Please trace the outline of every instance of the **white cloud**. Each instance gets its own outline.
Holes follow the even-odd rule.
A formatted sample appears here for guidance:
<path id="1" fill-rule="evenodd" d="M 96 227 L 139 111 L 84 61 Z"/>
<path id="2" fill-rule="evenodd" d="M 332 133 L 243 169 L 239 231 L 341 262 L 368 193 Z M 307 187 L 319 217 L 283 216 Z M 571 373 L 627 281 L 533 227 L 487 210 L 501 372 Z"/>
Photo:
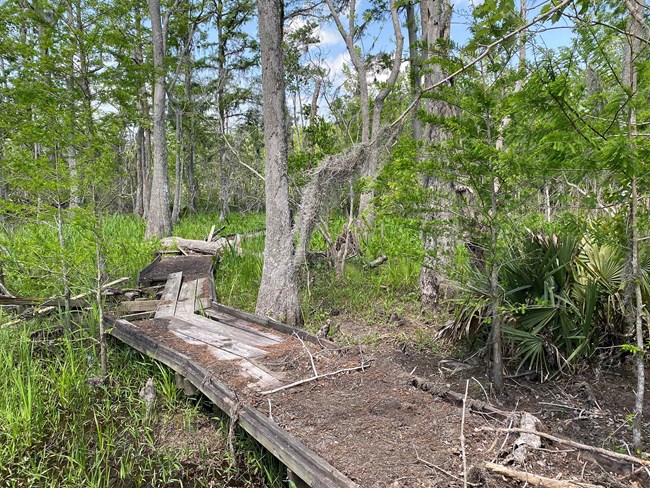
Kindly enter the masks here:
<path id="1" fill-rule="evenodd" d="M 330 75 L 333 79 L 340 81 L 342 78 L 344 67 L 351 62 L 349 53 L 346 51 L 335 56 L 328 58 L 324 59 L 321 63 L 322 66 L 329 69 Z"/>

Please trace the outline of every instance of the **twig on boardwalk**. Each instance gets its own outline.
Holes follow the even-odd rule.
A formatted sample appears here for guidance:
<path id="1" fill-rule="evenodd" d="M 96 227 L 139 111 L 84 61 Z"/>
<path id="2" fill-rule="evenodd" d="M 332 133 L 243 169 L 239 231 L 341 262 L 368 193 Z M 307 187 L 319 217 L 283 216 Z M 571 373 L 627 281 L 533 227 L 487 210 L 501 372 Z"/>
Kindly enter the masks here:
<path id="1" fill-rule="evenodd" d="M 628 462 L 646 466 L 650 466 L 650 461 L 629 455 L 617 453 L 606 449 L 579 443 L 571 440 L 562 438 L 549 434 L 535 430 L 526 429 L 513 427 L 509 428 L 496 428 L 484 426 L 475 430 L 480 431 L 490 431 L 495 432 L 518 433 L 533 434 L 547 439 L 551 441 L 580 449 L 586 451 L 595 452 L 602 455 L 615 459 Z"/>
<path id="2" fill-rule="evenodd" d="M 310 382 L 315 381 L 322 378 L 333 376 L 343 373 L 356 371 L 363 370 L 369 366 L 369 361 L 358 366 L 350 368 L 346 368 L 342 369 L 332 372 L 318 375 L 308 378 L 304 379 L 270 390 L 264 391 L 259 394 L 263 395 L 267 395 L 275 393 L 301 385 Z"/>
<path id="3" fill-rule="evenodd" d="M 316 368 L 313 356 L 311 352 L 308 348 L 303 340 L 298 334 L 294 332 L 294 336 L 298 338 L 306 352 L 308 353 L 310 360 L 313 372 L 315 377 L 319 376 L 318 372 Z"/>
<path id="4" fill-rule="evenodd" d="M 469 380 L 466 380 L 466 385 L 465 394 L 463 400 L 463 405 L 461 419 L 461 428 L 460 437 L 461 449 L 463 468 L 463 487 L 467 488 L 468 484 L 467 477 L 467 465 L 465 443 L 465 437 L 464 432 L 465 420 L 466 406 L 468 394 Z"/>

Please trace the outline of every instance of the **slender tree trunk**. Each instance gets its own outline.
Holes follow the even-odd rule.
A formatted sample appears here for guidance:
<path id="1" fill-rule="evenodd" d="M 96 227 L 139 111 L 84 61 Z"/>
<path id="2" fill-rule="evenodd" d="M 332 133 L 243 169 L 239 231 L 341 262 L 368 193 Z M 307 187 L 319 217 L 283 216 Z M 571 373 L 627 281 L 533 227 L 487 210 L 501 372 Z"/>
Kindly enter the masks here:
<path id="1" fill-rule="evenodd" d="M 183 156 L 184 152 L 183 145 L 183 130 L 182 126 L 183 122 L 181 105 L 178 100 L 174 104 L 174 108 L 176 127 L 176 137 L 177 145 L 175 163 L 175 189 L 173 206 L 171 219 L 173 224 L 177 223 L 180 218 L 180 210 L 182 202 L 183 174 Z"/>
<path id="2" fill-rule="evenodd" d="M 402 33 L 395 0 L 389 0 L 389 5 L 396 44 L 391 72 L 388 79 L 384 84 L 384 86 L 375 97 L 372 110 L 372 119 L 371 136 L 374 140 L 378 138 L 381 130 L 381 116 L 385 100 L 392 91 L 394 87 L 398 77 L 401 65 L 404 40 Z M 379 170 L 379 154 L 378 147 L 375 143 L 371 148 L 369 156 L 363 169 L 363 176 L 370 180 L 374 179 L 378 176 Z M 375 192 L 371 190 L 365 192 L 360 195 L 359 209 L 359 215 L 365 215 L 366 221 L 370 227 L 374 226 L 374 213 L 371 207 L 371 202 Z"/>
<path id="3" fill-rule="evenodd" d="M 189 117 L 189 123 L 186 132 L 186 141 L 185 146 L 187 151 L 186 158 L 186 172 L 188 192 L 188 209 L 191 213 L 196 211 L 196 201 L 198 197 L 198 188 L 196 182 L 194 168 L 194 155 L 195 151 L 194 134 L 194 125 L 195 121 L 194 112 L 194 107 L 192 95 L 192 83 L 193 61 L 191 57 L 186 67 L 185 86 L 185 100 L 190 112 Z"/>
<path id="4" fill-rule="evenodd" d="M 412 132 L 413 138 L 416 144 L 420 143 L 422 139 L 422 124 L 418 114 L 420 106 L 419 98 L 419 94 L 421 90 L 420 71 L 420 55 L 418 47 L 418 29 L 416 19 L 414 2 L 407 2 L 405 7 L 406 9 L 409 49 L 409 67 L 410 65 L 409 79 L 412 98 L 417 101 L 413 110 L 412 125 Z"/>
<path id="5" fill-rule="evenodd" d="M 165 42 L 161 17 L 160 0 L 148 0 L 151 20 L 153 49 L 154 70 L 153 125 L 153 170 L 152 185 L 145 237 L 149 238 L 169 236 L 172 232 L 172 225 L 169 207 L 169 179 L 167 171 L 167 155 L 165 125 L 166 102 L 165 79 Z"/>
<path id="6" fill-rule="evenodd" d="M 259 12 L 259 31 L 262 67 L 263 105 L 265 148 L 266 232 L 263 272 L 257 303 L 257 313 L 263 316 L 268 315 L 291 324 L 301 323 L 300 306 L 294 260 L 294 244 L 292 238 L 289 204 L 288 174 L 286 121 L 286 113 L 282 46 L 283 24 L 283 2 L 279 0 L 260 0 L 258 4 Z"/>
<path id="7" fill-rule="evenodd" d="M 643 313 L 644 307 L 641 286 L 642 273 L 639 256 L 638 188 L 637 175 L 639 162 L 635 162 L 632 167 L 628 224 L 628 231 L 630 247 L 627 284 L 628 306 L 626 307 L 628 323 L 634 325 L 637 351 L 635 355 L 637 374 L 637 383 L 633 430 L 633 445 L 635 450 L 640 451 L 643 446 L 642 440 L 643 408 L 645 389 L 645 347 L 643 333 Z M 626 0 L 626 5 L 629 13 L 628 32 L 623 79 L 629 88 L 630 97 L 628 121 L 628 135 L 633 147 L 638 134 L 636 107 L 638 96 L 638 73 L 635 63 L 642 49 L 640 39 L 648 27 L 644 24 L 645 6 L 645 0 Z"/>
<path id="8" fill-rule="evenodd" d="M 309 125 L 314 126 L 316 119 L 318 111 L 318 102 L 320 94 L 322 84 L 322 80 L 319 76 L 315 80 L 315 84 L 314 91 L 312 97 L 309 116 Z"/>
<path id="9" fill-rule="evenodd" d="M 137 127 L 136 134 L 136 162 L 135 166 L 136 174 L 136 183 L 134 209 L 134 214 L 140 216 L 144 216 L 144 184 L 145 176 L 144 172 L 145 160 L 145 148 L 144 150 L 145 140 L 144 128 L 142 124 Z M 136 40 L 134 52 L 134 60 L 136 65 L 140 66 L 143 62 L 143 56 L 141 38 L 141 16 L 139 7 L 135 7 L 135 18 Z M 142 96 L 140 89 L 140 97 Z"/>
<path id="10" fill-rule="evenodd" d="M 422 305 L 427 308 L 435 308 L 449 292 L 445 284 L 445 277 L 453 251 L 454 237 L 451 206 L 454 196 L 452 184 L 432 176 L 423 176 L 423 187 L 432 193 L 431 210 L 424 215 L 423 230 L 423 242 L 425 255 L 420 275 L 420 292 Z M 452 8 L 449 0 L 422 0 L 420 4 L 422 29 L 422 38 L 423 50 L 430 50 L 441 43 L 447 43 L 450 38 L 451 18 Z M 428 124 L 421 130 L 424 143 L 441 143 L 449 137 L 448 133 L 439 126 Z M 443 101 L 429 99 L 424 103 L 428 112 L 438 117 L 447 117 L 455 115 L 454 109 Z M 446 75 L 439 64 L 429 64 L 425 74 L 426 86 L 430 86 L 441 81 Z M 430 56 L 423 52 L 421 57 L 423 61 Z M 435 221 L 442 223 L 434 226 Z"/>
<path id="11" fill-rule="evenodd" d="M 229 161 L 226 144 L 227 130 L 225 90 L 226 70 L 226 38 L 223 29 L 223 2 L 218 0 L 216 20 L 218 39 L 218 52 L 217 67 L 218 79 L 217 90 L 220 140 L 218 169 L 219 173 L 220 221 L 225 220 L 230 212 L 231 188 L 229 165 Z"/>

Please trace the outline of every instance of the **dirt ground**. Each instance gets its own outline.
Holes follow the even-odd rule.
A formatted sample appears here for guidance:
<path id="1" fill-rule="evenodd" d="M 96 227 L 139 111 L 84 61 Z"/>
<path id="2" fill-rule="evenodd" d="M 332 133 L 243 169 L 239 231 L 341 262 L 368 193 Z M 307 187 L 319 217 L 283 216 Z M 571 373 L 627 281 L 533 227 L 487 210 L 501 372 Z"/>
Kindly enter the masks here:
<path id="1" fill-rule="evenodd" d="M 403 339 L 409 337 L 409 323 L 403 322 L 397 335 L 394 324 L 386 323 L 380 341 L 337 349 L 326 349 L 291 338 L 281 345 L 269 347 L 269 354 L 255 361 L 287 384 L 314 376 L 362 366 L 360 370 L 340 373 L 270 394 L 246 389 L 246 382 L 224 363 L 212 360 L 205 366 L 249 402 L 362 487 L 461 487 L 466 472 L 469 486 L 506 487 L 527 485 L 486 470 L 485 462 L 494 462 L 518 470 L 550 478 L 575 482 L 574 486 L 650 486 L 650 478 L 645 469 L 630 475 L 636 466 L 594 455 L 581 449 L 543 440 L 540 446 L 528 449 L 523 462 L 511 459 L 520 434 L 494 431 L 518 426 L 520 412 L 529 412 L 541 421 L 540 431 L 625 454 L 630 451 L 631 430 L 629 416 L 634 404 L 635 375 L 626 363 L 608 370 L 587 370 L 581 375 L 540 384 L 521 377 L 507 379 L 507 395 L 497 398 L 492 394 L 487 376 L 480 368 L 427 352 Z M 445 399 L 440 393 L 450 390 L 463 397 L 467 387 L 469 399 L 480 400 L 501 414 L 496 415 L 478 411 Z M 203 347 L 184 344 L 183 352 L 208 362 Z M 431 391 L 423 391 L 411 385 L 414 376 L 426 381 Z M 339 324 L 338 333 L 349 333 Z M 464 451 L 461 442 L 461 432 L 464 436 Z"/>

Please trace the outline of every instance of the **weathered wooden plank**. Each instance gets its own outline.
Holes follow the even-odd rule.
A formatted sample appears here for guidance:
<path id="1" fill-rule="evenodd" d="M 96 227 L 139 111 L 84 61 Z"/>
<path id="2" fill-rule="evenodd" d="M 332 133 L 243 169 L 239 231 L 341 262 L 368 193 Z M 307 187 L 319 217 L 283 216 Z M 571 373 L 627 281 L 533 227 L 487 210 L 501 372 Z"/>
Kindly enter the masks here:
<path id="1" fill-rule="evenodd" d="M 126 301 L 120 303 L 120 309 L 126 313 L 149 312 L 155 311 L 162 301 L 158 300 L 136 300 L 134 301 Z"/>
<path id="2" fill-rule="evenodd" d="M 181 286 L 183 273 L 181 272 L 176 272 L 169 275 L 161 298 L 161 302 L 156 312 L 155 317 L 160 318 L 173 316 L 175 313 L 177 301 Z"/>
<path id="3" fill-rule="evenodd" d="M 206 306 L 210 306 L 211 293 L 210 293 L 212 284 L 208 278 L 199 278 L 199 279 L 188 281 L 182 283 L 176 307 L 175 314 L 192 314 L 195 312 L 203 310 Z"/>
<path id="4" fill-rule="evenodd" d="M 211 333 L 221 335 L 232 339 L 243 344 L 258 347 L 275 345 L 282 341 L 275 339 L 271 339 L 247 330 L 229 326 L 209 318 L 204 317 L 196 314 L 187 314 L 177 313 L 176 317 L 195 326 L 199 327 Z"/>
<path id="5" fill-rule="evenodd" d="M 169 330 L 174 332 L 178 331 L 187 337 L 211 346 L 222 349 L 236 356 L 235 359 L 242 358 L 262 356 L 268 352 L 245 343 L 240 342 L 227 335 L 205 330 L 185 320 L 183 315 L 170 318 Z"/>
<path id="6" fill-rule="evenodd" d="M 239 310 L 235 309 L 213 301 L 212 308 L 219 312 L 225 313 L 234 317 L 256 324 L 290 335 L 295 334 L 302 339 L 319 345 L 339 349 L 341 346 L 329 340 L 321 338 L 307 331 L 284 324 L 269 318 L 265 318 Z"/>
<path id="7" fill-rule="evenodd" d="M 203 310 L 204 314 L 214 320 L 225 325 L 247 331 L 266 338 L 280 344 L 286 339 L 286 335 L 280 335 L 259 330 L 250 326 L 250 322 L 238 318 L 210 307 Z"/>
<path id="8" fill-rule="evenodd" d="M 197 388 L 218 407 L 232 418 L 236 419 L 241 427 L 266 448 L 294 473 L 313 488 L 356 488 L 356 484 L 257 410 L 238 401 L 235 393 L 208 372 L 200 365 L 192 361 L 181 353 L 156 342 L 142 333 L 136 326 L 123 320 L 117 320 L 107 316 L 106 320 L 112 326 L 111 335 L 143 353 L 165 364 L 182 375 Z"/>
<path id="9" fill-rule="evenodd" d="M 158 254 L 150 264 L 148 265 L 138 273 L 137 283 L 144 286 L 148 286 L 152 284 L 152 281 L 148 275 L 151 269 L 153 269 L 156 265 L 161 259 L 161 254 Z"/>

